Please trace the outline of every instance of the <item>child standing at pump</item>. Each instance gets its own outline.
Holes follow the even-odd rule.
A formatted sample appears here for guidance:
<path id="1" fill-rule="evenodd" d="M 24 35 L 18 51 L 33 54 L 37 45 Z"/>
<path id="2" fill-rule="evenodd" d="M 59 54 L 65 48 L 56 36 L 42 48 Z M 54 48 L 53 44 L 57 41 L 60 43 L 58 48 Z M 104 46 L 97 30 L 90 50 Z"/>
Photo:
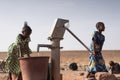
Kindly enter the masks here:
<path id="1" fill-rule="evenodd" d="M 95 74 L 97 72 L 107 72 L 107 71 L 104 60 L 102 54 L 102 48 L 105 40 L 105 36 L 101 33 L 105 30 L 105 26 L 103 22 L 98 22 L 96 25 L 97 31 L 94 32 L 92 39 L 92 43 L 90 49 L 92 52 L 91 54 L 90 52 L 90 59 L 89 57 L 90 61 L 88 67 L 88 72 L 86 77 L 88 78 L 92 72 L 92 74 Z"/>
<path id="2" fill-rule="evenodd" d="M 6 71 L 10 73 L 11 75 L 12 80 L 17 80 L 18 76 L 20 73 L 20 66 L 18 58 L 23 57 L 24 57 L 24 56 L 26 53 L 29 58 L 30 56 L 31 51 L 29 47 L 29 42 L 31 41 L 30 36 L 32 32 L 32 29 L 27 25 L 27 21 L 26 23 L 25 21 L 24 26 L 22 29 L 22 33 L 20 35 L 19 33 L 16 39 L 16 42 L 11 44 L 8 49 L 8 52 L 6 62 Z"/>

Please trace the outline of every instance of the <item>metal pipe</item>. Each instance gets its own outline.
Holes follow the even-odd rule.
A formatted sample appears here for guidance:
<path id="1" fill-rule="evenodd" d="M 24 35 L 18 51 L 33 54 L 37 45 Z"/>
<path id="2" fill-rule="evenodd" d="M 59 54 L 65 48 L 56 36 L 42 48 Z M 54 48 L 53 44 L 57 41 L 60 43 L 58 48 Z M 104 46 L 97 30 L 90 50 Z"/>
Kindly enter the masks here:
<path id="1" fill-rule="evenodd" d="M 39 48 L 41 47 L 45 47 L 52 48 L 52 45 L 48 44 L 38 44 L 37 48 L 37 52 L 39 52 Z"/>
<path id="2" fill-rule="evenodd" d="M 51 40 L 52 42 L 52 46 L 55 48 L 52 48 L 51 53 L 51 80 L 60 80 L 60 39 L 56 38 L 58 39 L 53 39 Z"/>
<path id="3" fill-rule="evenodd" d="M 64 26 L 65 29 L 76 39 L 87 49 L 91 54 L 93 52 L 80 40 L 70 29 Z"/>

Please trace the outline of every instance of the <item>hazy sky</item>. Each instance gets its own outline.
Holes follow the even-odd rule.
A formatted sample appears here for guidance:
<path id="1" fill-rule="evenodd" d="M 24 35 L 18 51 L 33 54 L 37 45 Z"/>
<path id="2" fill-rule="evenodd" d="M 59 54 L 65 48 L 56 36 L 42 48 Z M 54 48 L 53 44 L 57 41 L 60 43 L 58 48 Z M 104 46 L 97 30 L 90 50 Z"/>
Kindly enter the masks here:
<path id="1" fill-rule="evenodd" d="M 120 32 L 120 0 L 0 0 L 0 51 L 7 51 L 8 47 L 11 43 L 15 42 L 16 38 L 16 36 L 20 33 L 24 23 L 24 21 L 27 21 L 29 25 L 32 29 L 33 31 L 31 35 L 31 37 L 30 48 L 34 51 L 36 51 L 37 47 L 37 44 L 50 44 L 52 43 L 48 40 L 47 39 L 49 36 L 50 29 L 55 19 L 59 18 L 68 19 L 70 22 L 70 30 L 72 30 L 74 34 L 76 34 L 89 48 L 89 45 L 91 41 L 91 36 L 94 30 L 95 31 L 96 30 L 95 25 L 97 22 L 101 21 L 105 23 L 106 29 L 104 33 L 102 34 L 104 34 L 106 38 L 105 43 L 103 48 L 104 50 L 109 49 L 116 50 L 120 50 L 120 36 L 119 38 Z M 64 47 L 63 50 L 84 50 L 86 49 L 66 31 L 64 37 L 64 38 L 61 42 L 61 47 Z M 44 48 L 47 50 L 49 49 Z"/>

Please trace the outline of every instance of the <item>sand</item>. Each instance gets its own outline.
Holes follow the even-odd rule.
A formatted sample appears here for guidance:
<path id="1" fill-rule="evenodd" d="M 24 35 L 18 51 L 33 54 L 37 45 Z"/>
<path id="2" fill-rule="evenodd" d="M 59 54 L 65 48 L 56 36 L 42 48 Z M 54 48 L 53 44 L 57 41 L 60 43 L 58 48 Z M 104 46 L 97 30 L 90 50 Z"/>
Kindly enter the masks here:
<path id="1" fill-rule="evenodd" d="M 62 80 L 85 80 L 83 79 L 85 74 L 86 74 L 86 70 L 89 60 L 89 55 L 87 51 L 61 51 L 60 64 L 60 69 L 62 76 Z M 106 63 L 106 66 L 109 67 L 109 61 L 113 60 L 114 61 L 120 63 L 120 50 L 105 50 L 102 52 Z M 49 56 L 50 58 L 51 53 L 48 51 L 40 51 L 39 53 L 35 52 L 32 52 L 34 53 L 30 55 L 33 56 L 39 56 L 37 55 L 42 56 Z M 78 66 L 78 70 L 77 71 L 73 71 L 69 69 L 70 62 L 71 64 L 72 62 L 76 62 Z M 5 52 L 0 52 L 0 59 L 2 60 L 6 58 L 6 54 L 8 53 Z M 1 75 L 2 75 L 4 74 L 0 73 L 0 76 L 1 77 Z M 4 80 L 2 78 L 1 79 L 0 77 L 0 79 L 0 80 Z M 117 76 L 119 76 L 118 74 Z"/>

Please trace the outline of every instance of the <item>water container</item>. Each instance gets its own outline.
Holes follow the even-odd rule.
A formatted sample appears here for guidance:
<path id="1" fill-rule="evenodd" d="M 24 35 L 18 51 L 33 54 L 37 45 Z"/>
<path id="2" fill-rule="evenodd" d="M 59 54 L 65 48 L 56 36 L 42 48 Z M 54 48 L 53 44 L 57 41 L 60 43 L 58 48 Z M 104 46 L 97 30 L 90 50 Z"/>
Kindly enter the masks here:
<path id="1" fill-rule="evenodd" d="M 25 58 L 19 58 L 21 71 L 22 72 L 22 76 L 23 80 L 47 80 L 48 65 L 49 57 L 27 57 Z"/>

